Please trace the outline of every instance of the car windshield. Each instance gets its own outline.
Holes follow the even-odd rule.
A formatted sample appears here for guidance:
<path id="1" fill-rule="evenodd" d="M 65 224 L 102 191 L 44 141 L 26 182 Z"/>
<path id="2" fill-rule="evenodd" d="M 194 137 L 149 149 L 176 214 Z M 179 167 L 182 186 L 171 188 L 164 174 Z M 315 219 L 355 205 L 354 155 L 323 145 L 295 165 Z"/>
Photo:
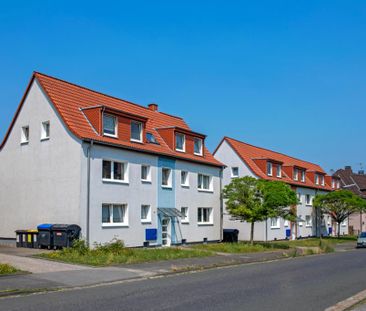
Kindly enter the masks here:
<path id="1" fill-rule="evenodd" d="M 366 238 L 366 232 L 362 232 L 359 237 L 362 238 Z"/>

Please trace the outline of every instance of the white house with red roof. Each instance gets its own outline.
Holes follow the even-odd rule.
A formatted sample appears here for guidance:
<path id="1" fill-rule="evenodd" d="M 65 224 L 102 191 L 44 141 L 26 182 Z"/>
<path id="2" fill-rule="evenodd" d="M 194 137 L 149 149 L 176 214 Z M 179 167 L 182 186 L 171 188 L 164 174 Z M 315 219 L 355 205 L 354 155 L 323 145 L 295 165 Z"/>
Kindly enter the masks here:
<path id="1" fill-rule="evenodd" d="M 113 97 L 55 78 L 39 73 L 34 73 L 3 141 L 0 146 L 0 213 L 1 217 L 0 238 L 15 238 L 15 230 L 35 228 L 42 223 L 73 223 L 81 225 L 83 237 L 91 243 L 105 243 L 115 238 L 123 240 L 127 246 L 161 245 L 220 240 L 221 232 L 220 178 L 223 165 L 210 154 L 205 145 L 205 135 L 192 131 L 183 119 L 159 111 L 156 103 L 145 107 Z"/>
<path id="2" fill-rule="evenodd" d="M 273 151 L 248 144 L 228 137 L 224 137 L 216 149 L 214 153 L 215 158 L 226 165 L 223 174 L 223 186 L 229 184 L 233 178 L 248 176 L 270 180 L 282 181 L 290 185 L 297 194 L 300 203 L 296 206 L 297 221 L 292 223 L 280 218 L 269 219 L 267 222 L 255 223 L 254 239 L 262 241 L 287 238 L 292 239 L 303 237 L 315 236 L 321 234 L 326 235 L 335 231 L 334 225 L 327 214 L 321 222 L 312 205 L 312 201 L 316 194 L 323 194 L 339 188 L 339 183 L 337 177 L 328 176 L 322 168 L 318 165 Z M 250 225 L 233 219 L 224 208 L 223 223 L 223 229 L 239 229 L 239 239 L 244 240 L 248 240 L 250 235 Z M 342 224 L 341 233 L 345 235 L 348 231 L 347 223 Z"/>

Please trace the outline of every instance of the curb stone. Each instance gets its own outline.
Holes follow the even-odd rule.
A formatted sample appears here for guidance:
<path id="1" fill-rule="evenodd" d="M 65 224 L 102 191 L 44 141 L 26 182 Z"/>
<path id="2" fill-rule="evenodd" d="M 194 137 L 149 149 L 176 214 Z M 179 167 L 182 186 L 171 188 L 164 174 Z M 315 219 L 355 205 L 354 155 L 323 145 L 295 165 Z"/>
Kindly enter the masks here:
<path id="1" fill-rule="evenodd" d="M 324 310 L 327 311 L 342 311 L 347 310 L 352 307 L 356 305 L 358 303 L 366 299 L 366 290 L 364 290 L 355 295 L 344 300 Z"/>

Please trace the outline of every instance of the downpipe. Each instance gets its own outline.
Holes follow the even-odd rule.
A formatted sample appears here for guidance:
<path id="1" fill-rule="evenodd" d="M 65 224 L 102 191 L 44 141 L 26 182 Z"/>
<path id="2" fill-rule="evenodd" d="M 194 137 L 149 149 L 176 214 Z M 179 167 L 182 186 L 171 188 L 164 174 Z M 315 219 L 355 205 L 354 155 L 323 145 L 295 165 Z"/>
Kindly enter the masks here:
<path id="1" fill-rule="evenodd" d="M 89 145 L 87 149 L 87 197 L 86 216 L 86 243 L 89 247 L 90 245 L 90 198 L 91 178 L 91 174 L 90 170 L 91 164 L 90 166 L 91 160 L 91 155 L 93 144 L 93 140 L 91 140 Z"/>

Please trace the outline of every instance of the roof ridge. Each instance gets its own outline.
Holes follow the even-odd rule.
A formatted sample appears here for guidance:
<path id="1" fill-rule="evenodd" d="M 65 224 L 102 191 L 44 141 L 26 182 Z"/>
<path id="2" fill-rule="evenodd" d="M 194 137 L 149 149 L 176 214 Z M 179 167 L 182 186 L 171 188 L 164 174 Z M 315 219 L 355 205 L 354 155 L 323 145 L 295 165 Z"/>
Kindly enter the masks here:
<path id="1" fill-rule="evenodd" d="M 230 139 L 242 144 L 244 144 L 253 147 L 258 148 L 263 150 L 268 151 L 284 156 L 297 160 L 308 163 L 314 165 L 318 166 L 322 169 L 319 164 L 314 163 L 309 161 L 300 159 L 292 156 L 290 156 L 281 152 L 278 152 L 270 149 L 257 146 L 241 141 L 231 137 L 225 136 L 224 139 Z"/>
<path id="2" fill-rule="evenodd" d="M 121 101 L 131 104 L 149 111 L 153 111 L 149 109 L 149 108 L 139 104 L 111 95 L 109 95 L 105 93 L 91 89 L 91 88 L 80 85 L 63 79 L 46 74 L 36 71 L 32 72 L 36 75 L 39 75 L 47 77 L 51 79 L 57 80 L 64 83 L 80 88 L 84 89 L 91 92 L 115 99 Z M 177 116 L 162 112 L 158 111 L 155 111 L 158 113 L 170 116 L 171 117 L 183 120 L 183 118 Z"/>

